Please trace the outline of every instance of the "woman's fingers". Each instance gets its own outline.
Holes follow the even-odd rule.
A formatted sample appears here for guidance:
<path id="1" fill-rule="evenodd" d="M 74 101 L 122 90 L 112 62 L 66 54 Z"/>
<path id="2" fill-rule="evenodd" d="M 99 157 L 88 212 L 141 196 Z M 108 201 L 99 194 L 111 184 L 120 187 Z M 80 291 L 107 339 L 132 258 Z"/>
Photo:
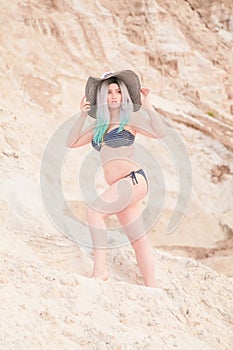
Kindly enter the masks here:
<path id="1" fill-rule="evenodd" d="M 86 96 L 83 96 L 81 100 L 81 104 L 82 102 L 83 104 L 86 99 Z"/>
<path id="2" fill-rule="evenodd" d="M 89 111 L 90 109 L 90 102 L 86 101 L 86 96 L 83 96 L 80 102 L 80 107 L 81 111 Z"/>
<path id="3" fill-rule="evenodd" d="M 149 95 L 150 91 L 150 89 L 148 88 L 143 88 L 140 90 L 143 95 L 144 97 L 145 95 L 145 97 Z"/>

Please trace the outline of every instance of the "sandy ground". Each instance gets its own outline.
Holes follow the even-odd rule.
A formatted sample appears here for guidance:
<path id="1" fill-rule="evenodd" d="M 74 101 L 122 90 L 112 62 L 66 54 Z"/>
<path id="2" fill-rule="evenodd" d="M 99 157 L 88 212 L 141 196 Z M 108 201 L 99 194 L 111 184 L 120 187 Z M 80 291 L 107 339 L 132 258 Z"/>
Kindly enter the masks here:
<path id="1" fill-rule="evenodd" d="M 1 3 L 0 71 L 2 84 L 0 92 L 0 292 L 0 348 L 4 350 L 96 349 L 123 350 L 175 350 L 231 350 L 233 346 L 233 220 L 233 128 L 230 107 L 233 103 L 233 88 L 232 49 L 233 41 L 231 0 L 213 1 L 207 6 L 196 0 L 159 0 L 155 2 L 120 1 L 116 3 L 103 1 L 31 1 L 17 2 L 11 0 Z M 129 244 L 108 251 L 109 281 L 103 282 L 90 278 L 93 264 L 92 251 L 80 243 L 79 238 L 87 239 L 88 231 L 85 225 L 84 201 L 80 193 L 79 172 L 91 151 L 90 144 L 81 149 L 66 151 L 59 173 L 64 200 L 56 199 L 57 178 L 54 169 L 61 145 L 67 134 L 61 131 L 65 122 L 71 123 L 71 116 L 77 115 L 86 80 L 89 75 L 100 76 L 106 70 L 134 69 L 141 77 L 143 85 L 152 88 L 152 105 L 163 117 L 168 131 L 179 136 L 175 139 L 183 142 L 182 152 L 178 152 L 172 136 L 167 144 L 138 136 L 136 144 L 145 150 L 145 157 L 141 157 L 143 167 L 151 180 L 151 190 L 161 174 L 165 190 L 154 191 L 153 204 L 162 203 L 160 216 L 152 211 L 153 224 L 148 231 L 153 251 L 158 289 L 145 287 L 138 269 L 133 250 Z M 41 166 L 47 145 L 58 131 L 60 143 L 51 146 L 49 162 L 45 174 L 47 186 L 46 198 L 51 200 L 52 216 L 45 204 L 41 191 Z M 168 224 L 175 210 L 179 192 L 185 206 L 180 210 L 182 221 L 173 232 L 167 234 Z M 100 193 L 106 186 L 100 173 L 95 187 Z M 190 160 L 192 183 L 184 190 Z M 117 224 L 113 216 L 108 222 L 109 228 Z M 187 151 L 188 157 L 182 162 L 183 152 Z"/>

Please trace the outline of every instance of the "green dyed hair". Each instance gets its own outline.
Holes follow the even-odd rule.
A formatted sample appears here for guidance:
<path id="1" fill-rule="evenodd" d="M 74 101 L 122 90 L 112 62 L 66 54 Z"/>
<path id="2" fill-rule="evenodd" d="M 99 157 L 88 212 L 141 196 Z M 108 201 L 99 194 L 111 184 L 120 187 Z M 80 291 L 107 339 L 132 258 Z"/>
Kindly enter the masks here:
<path id="1" fill-rule="evenodd" d="M 116 83 L 119 87 L 121 91 L 122 99 L 120 109 L 120 124 L 118 130 L 118 132 L 122 131 L 125 125 L 128 124 L 130 115 L 133 110 L 133 104 L 131 99 L 127 88 L 123 81 L 119 80 L 115 78 L 110 78 L 103 81 L 99 86 L 97 90 L 97 110 L 96 112 L 97 120 L 94 132 L 94 136 L 93 138 L 96 143 L 101 143 L 103 136 L 108 128 L 110 121 L 110 115 L 107 102 L 108 90 L 108 86 L 112 83 Z"/>

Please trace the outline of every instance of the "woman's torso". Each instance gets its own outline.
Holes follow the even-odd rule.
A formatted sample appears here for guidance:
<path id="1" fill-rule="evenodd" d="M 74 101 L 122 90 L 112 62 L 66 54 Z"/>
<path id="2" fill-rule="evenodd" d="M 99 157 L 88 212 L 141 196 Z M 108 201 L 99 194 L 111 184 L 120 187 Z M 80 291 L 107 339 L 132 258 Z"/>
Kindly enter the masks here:
<path id="1" fill-rule="evenodd" d="M 128 126 L 123 129 L 122 132 L 118 132 L 118 125 L 114 124 L 109 127 L 108 131 L 104 135 L 102 143 L 98 146 L 92 139 L 92 145 L 100 154 L 101 161 L 103 166 L 104 174 L 106 182 L 110 185 L 120 179 L 129 174 L 131 171 L 140 169 L 140 167 L 134 160 L 134 150 L 135 132 Z"/>

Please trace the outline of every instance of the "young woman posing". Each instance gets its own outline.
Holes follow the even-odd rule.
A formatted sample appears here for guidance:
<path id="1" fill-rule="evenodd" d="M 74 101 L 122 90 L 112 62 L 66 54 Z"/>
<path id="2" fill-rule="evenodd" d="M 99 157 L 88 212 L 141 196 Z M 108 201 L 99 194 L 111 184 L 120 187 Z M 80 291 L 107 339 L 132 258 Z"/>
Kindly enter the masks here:
<path id="1" fill-rule="evenodd" d="M 134 158 L 134 143 L 136 134 L 139 133 L 149 137 L 159 138 L 164 136 L 165 132 L 164 126 L 160 117 L 153 109 L 150 102 L 150 90 L 146 88 L 141 88 L 140 81 L 137 75 L 133 71 L 125 70 L 114 73 L 106 73 L 100 78 L 89 77 L 86 85 L 85 96 L 81 99 L 80 106 L 81 113 L 77 121 L 72 128 L 67 139 L 67 146 L 73 148 L 80 147 L 88 143 L 92 144 L 93 148 L 99 152 L 106 182 L 109 186 L 87 209 L 87 219 L 93 244 L 94 264 L 92 276 L 104 280 L 108 279 L 108 272 L 106 267 L 107 239 L 107 232 L 105 220 L 108 216 L 116 214 L 120 224 L 124 229 L 134 249 L 137 261 L 145 286 L 156 287 L 153 257 L 152 251 L 145 231 L 141 214 L 142 200 L 149 190 L 146 175 Z M 88 114 L 96 120 L 92 126 L 82 132 L 83 125 Z M 148 116 L 140 111 L 142 105 Z"/>

